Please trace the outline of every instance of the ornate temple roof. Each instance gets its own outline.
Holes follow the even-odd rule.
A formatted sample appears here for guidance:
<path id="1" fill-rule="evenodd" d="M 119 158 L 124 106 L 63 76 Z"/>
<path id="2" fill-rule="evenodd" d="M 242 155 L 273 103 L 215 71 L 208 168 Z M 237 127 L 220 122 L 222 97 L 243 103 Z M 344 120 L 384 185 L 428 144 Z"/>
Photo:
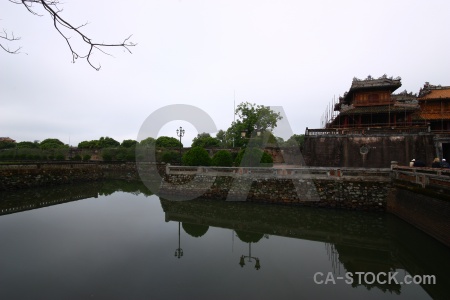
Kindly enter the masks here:
<path id="1" fill-rule="evenodd" d="M 366 79 L 362 80 L 355 77 L 353 79 L 352 84 L 348 92 L 345 92 L 343 97 L 339 97 L 340 103 L 350 104 L 350 100 L 352 99 L 352 96 L 355 91 L 366 90 L 388 90 L 392 92 L 399 88 L 401 85 L 401 77 L 392 78 L 394 77 L 389 77 L 388 78 L 386 74 L 378 78 L 374 78 L 369 75 Z"/>
<path id="2" fill-rule="evenodd" d="M 424 87 L 420 89 L 418 98 L 419 102 L 420 100 L 439 99 L 446 98 L 450 98 L 450 86 L 432 85 L 430 85 L 427 81 L 424 85 Z"/>

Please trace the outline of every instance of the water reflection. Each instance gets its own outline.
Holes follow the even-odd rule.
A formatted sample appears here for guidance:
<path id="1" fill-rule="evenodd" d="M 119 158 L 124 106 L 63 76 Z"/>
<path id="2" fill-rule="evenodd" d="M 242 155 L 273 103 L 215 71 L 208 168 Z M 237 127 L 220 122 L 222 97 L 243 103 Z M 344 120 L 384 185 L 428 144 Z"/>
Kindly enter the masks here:
<path id="1" fill-rule="evenodd" d="M 245 262 L 246 257 L 248 259 L 248 263 L 253 263 L 252 259 L 253 260 L 255 260 L 255 269 L 258 270 L 261 268 L 260 261 L 258 257 L 253 257 L 251 253 L 251 246 L 252 242 L 250 242 L 248 243 L 249 249 L 248 255 L 241 255 L 239 265 L 242 267 L 244 267 L 246 263 Z"/>
<path id="2" fill-rule="evenodd" d="M 178 247 L 175 251 L 175 257 L 179 258 L 178 259 L 182 257 L 183 255 L 183 250 L 181 249 L 181 245 L 180 228 L 180 224 L 182 223 L 178 222 Z M 184 224 L 183 227 L 184 229 Z"/>
<path id="3" fill-rule="evenodd" d="M 43 296 L 51 289 L 57 296 L 65 296 L 70 287 L 59 279 L 67 276 L 67 282 L 76 282 L 82 291 L 91 290 L 105 298 L 232 298 L 258 297 L 263 298 L 323 297 L 372 298 L 396 296 L 415 297 L 423 296 L 423 289 L 434 299 L 445 299 L 449 293 L 450 281 L 450 250 L 394 216 L 386 214 L 339 211 L 322 209 L 197 200 L 177 202 L 156 198 L 143 184 L 130 182 L 96 182 L 96 183 L 39 189 L 0 194 L 0 209 L 5 216 L 0 217 L 0 238 L 3 242 L 0 252 L 0 296 L 7 298 L 37 298 L 33 293 Z M 354 281 L 349 289 L 342 285 L 315 286 L 312 278 L 315 272 L 329 270 L 338 277 L 347 272 L 384 272 L 397 271 L 402 274 L 423 275 L 436 275 L 438 284 L 413 287 L 397 284 L 380 284 Z M 28 286 L 29 294 L 15 297 L 17 292 L 24 285 Z M 57 209 L 37 210 L 55 205 Z M 44 280 L 40 273 L 46 273 L 50 279 Z M 126 294 L 119 288 L 127 286 Z M 33 210 L 26 213 L 16 213 L 24 210 Z M 51 282 L 59 282 L 60 286 L 56 286 Z M 32 270 L 24 274 L 23 269 Z"/>
<path id="4" fill-rule="evenodd" d="M 248 244 L 249 253 L 240 255 L 239 264 L 243 267 L 247 261 L 254 264 L 257 271 L 261 266 L 260 259 L 251 253 L 252 244 L 256 244 L 265 236 L 279 236 L 321 242 L 325 244 L 333 272 L 337 276 L 342 276 L 346 271 L 357 275 L 357 272 L 370 272 L 374 274 L 394 272 L 398 272 L 402 274 L 420 275 L 433 274 L 439 279 L 436 285 L 423 285 L 422 287 L 435 299 L 446 298 L 450 277 L 448 273 L 450 266 L 449 249 L 394 216 L 387 214 L 328 210 L 322 209 L 279 206 L 254 205 L 246 203 L 219 202 L 204 200 L 197 200 L 181 202 L 160 199 L 165 215 L 166 222 L 173 221 L 202 226 L 207 230 L 208 226 L 226 228 L 235 231 L 240 240 Z M 402 288 L 401 283 L 389 282 L 384 284 L 353 280 L 352 287 L 363 286 L 368 290 L 376 288 L 385 293 L 401 294 Z"/>

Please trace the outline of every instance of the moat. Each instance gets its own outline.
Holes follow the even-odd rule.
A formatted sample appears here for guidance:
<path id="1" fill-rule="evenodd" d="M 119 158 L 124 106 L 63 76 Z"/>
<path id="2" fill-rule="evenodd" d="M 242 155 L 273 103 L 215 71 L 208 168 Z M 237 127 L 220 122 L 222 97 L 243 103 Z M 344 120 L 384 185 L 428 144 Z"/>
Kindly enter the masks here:
<path id="1" fill-rule="evenodd" d="M 143 184 L 120 181 L 104 181 L 90 184 L 77 184 L 0 193 L 0 237 L 2 241 L 0 271 L 0 298 L 5 299 L 78 299 L 82 298 L 113 299 L 117 298 L 140 299 L 249 299 L 254 298 L 269 299 L 324 298 L 336 297 L 352 299 L 361 298 L 445 299 L 450 291 L 450 251 L 444 245 L 391 214 L 258 204 L 211 201 L 168 201 L 151 194 Z M 382 284 L 366 282 L 348 284 L 343 280 L 336 280 L 336 284 L 315 284 L 314 275 L 319 272 L 332 275 L 337 278 L 348 272 L 387 272 L 398 272 L 397 278 L 401 281 L 406 275 L 435 275 L 437 284 Z"/>

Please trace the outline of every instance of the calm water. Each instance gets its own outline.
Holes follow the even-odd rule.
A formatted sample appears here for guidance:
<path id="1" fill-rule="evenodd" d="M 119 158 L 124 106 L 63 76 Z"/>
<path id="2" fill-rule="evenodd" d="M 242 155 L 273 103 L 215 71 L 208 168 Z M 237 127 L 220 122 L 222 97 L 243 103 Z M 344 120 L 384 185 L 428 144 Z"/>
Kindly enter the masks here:
<path id="1" fill-rule="evenodd" d="M 175 202 L 163 200 L 153 195 L 138 183 L 108 182 L 5 193 L 0 195 L 0 280 L 0 299 L 302 299 L 324 299 L 334 297 L 341 299 L 448 299 L 450 294 L 450 250 L 402 221 L 390 215 L 305 208 L 202 201 Z M 336 278 L 348 272 L 371 272 L 375 273 L 397 271 L 397 279 L 402 280 L 405 275 L 436 275 L 437 285 L 419 285 L 382 284 L 367 282 L 346 284 L 344 280 L 336 279 L 325 284 L 314 284 L 314 276 L 317 271 L 325 274 L 316 278 L 324 281 L 327 275 Z"/>

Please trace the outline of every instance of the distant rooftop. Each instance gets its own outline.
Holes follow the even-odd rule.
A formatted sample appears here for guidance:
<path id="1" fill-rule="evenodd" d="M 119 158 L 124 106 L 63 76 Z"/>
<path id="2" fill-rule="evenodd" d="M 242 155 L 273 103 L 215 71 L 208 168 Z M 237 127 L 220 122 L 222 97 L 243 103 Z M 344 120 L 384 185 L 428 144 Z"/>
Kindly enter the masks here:
<path id="1" fill-rule="evenodd" d="M 428 81 L 424 85 L 424 87 L 420 89 L 418 97 L 420 101 L 421 100 L 434 99 L 441 98 L 450 98 L 450 86 L 432 85 L 430 85 Z"/>

